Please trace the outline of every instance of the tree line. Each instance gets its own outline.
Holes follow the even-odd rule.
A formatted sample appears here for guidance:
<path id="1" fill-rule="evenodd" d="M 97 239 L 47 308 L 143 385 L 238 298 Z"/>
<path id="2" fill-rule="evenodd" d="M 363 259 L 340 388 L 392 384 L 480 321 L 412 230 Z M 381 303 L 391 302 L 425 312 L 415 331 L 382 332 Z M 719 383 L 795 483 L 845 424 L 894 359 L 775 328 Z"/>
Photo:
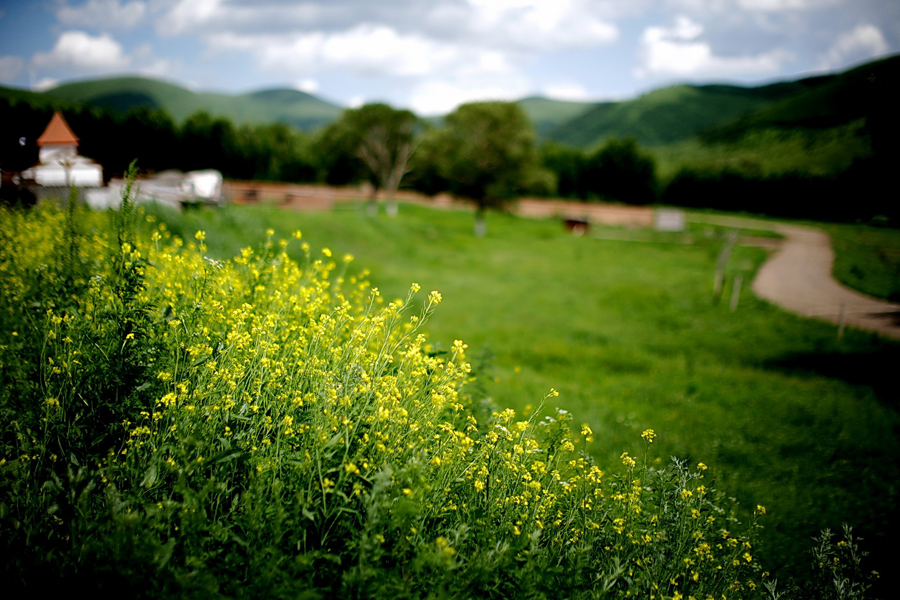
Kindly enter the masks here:
<path id="1" fill-rule="evenodd" d="M 191 170 L 216 168 L 229 178 L 283 181 L 314 181 L 320 176 L 313 152 L 313 138 L 284 124 L 252 125 L 236 125 L 229 120 L 202 112 L 194 113 L 179 126 L 165 111 L 138 107 L 122 113 L 103 108 L 86 106 L 61 110 L 75 135 L 80 138 L 79 153 L 91 158 L 103 166 L 105 178 L 121 177 L 135 158 L 143 171 L 156 172 L 168 169 Z M 13 103 L 0 97 L 0 115 L 5 125 L 0 139 L 0 169 L 7 171 L 21 171 L 37 163 L 39 154 L 36 142 L 53 115 L 53 107 L 33 106 L 24 102 Z"/>
<path id="2" fill-rule="evenodd" d="M 447 191 L 480 195 L 477 181 L 455 181 L 464 173 L 459 164 L 460 153 L 488 150 L 479 145 L 493 137 L 491 146 L 497 154 L 479 159 L 482 168 L 495 170 L 493 178 L 487 171 L 477 177 L 491 179 L 487 197 L 518 193 L 645 202 L 649 197 L 621 192 L 631 186 L 620 183 L 614 189 L 601 183 L 615 178 L 611 172 L 598 176 L 603 171 L 639 163 L 646 179 L 652 179 L 652 159 L 644 155 L 635 163 L 637 149 L 633 141 L 615 144 L 607 151 L 584 158 L 579 151 L 549 144 L 539 150 L 533 127 L 521 109 L 514 103 L 488 102 L 448 114 L 443 127 L 430 126 L 409 111 L 394 109 L 382 103 L 345 111 L 339 120 L 311 135 L 282 124 L 236 125 L 231 120 L 201 112 L 192 114 L 179 126 L 165 111 L 138 107 L 125 113 L 99 107 L 66 108 L 62 113 L 80 139 L 80 153 L 102 164 L 105 177 L 121 176 L 135 157 L 143 171 L 217 169 L 232 179 L 325 183 L 343 185 L 369 180 L 376 188 L 390 190 L 403 185 L 428 193 Z M 0 114 L 7 125 L 0 141 L 0 168 L 9 171 L 21 171 L 38 162 L 36 141 L 51 118 L 54 109 L 0 98 Z M 486 132 L 481 142 L 471 137 Z M 392 165 L 399 160 L 402 172 Z"/>
<path id="3" fill-rule="evenodd" d="M 475 203 L 477 230 L 483 231 L 484 212 L 519 196 L 556 197 L 647 205 L 661 201 L 671 205 L 834 220 L 870 220 L 876 217 L 893 224 L 900 216 L 896 201 L 884 190 L 886 153 L 880 152 L 844 172 L 825 177 L 795 173 L 767 176 L 726 169 L 685 167 L 663 186 L 657 177 L 654 159 L 632 139 L 611 139 L 593 150 L 582 150 L 551 142 L 538 143 L 533 126 L 518 103 L 478 102 L 460 106 L 437 125 L 418 119 L 412 112 L 376 103 L 345 111 L 334 123 L 310 135 L 283 124 L 237 125 L 227 119 L 198 111 L 178 126 L 165 111 L 137 108 L 123 114 L 105 108 L 83 107 L 63 111 L 74 132 L 81 137 L 80 152 L 102 164 L 105 177 L 121 176 L 135 157 L 143 171 L 217 169 L 230 179 L 318 183 L 345 185 L 368 181 L 373 191 L 369 212 L 377 210 L 376 195 L 380 190 L 388 199 L 388 213 L 394 213 L 397 205 L 389 201 L 400 186 L 431 195 L 446 191 Z M 0 98 L 0 116 L 5 124 L 0 145 L 0 170 L 21 171 L 37 163 L 36 140 L 52 116 L 52 109 Z"/>

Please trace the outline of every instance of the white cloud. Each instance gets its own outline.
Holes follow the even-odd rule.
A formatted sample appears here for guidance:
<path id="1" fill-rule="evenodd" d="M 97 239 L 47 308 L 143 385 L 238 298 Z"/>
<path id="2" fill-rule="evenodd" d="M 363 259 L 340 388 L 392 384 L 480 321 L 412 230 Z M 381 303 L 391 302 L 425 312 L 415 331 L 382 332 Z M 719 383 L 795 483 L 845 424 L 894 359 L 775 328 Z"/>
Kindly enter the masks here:
<path id="1" fill-rule="evenodd" d="M 567 48 L 594 47 L 615 42 L 620 34 L 615 26 L 599 18 L 589 10 L 589 3 L 582 0 L 468 0 L 474 9 L 470 19 L 473 32 L 483 36 L 490 36 L 500 44 L 509 44 L 517 48 L 533 50 L 551 50 Z"/>
<path id="2" fill-rule="evenodd" d="M 369 0 L 307 0 L 301 4 L 272 0 L 174 0 L 156 24 L 159 33 L 173 35 L 200 34 L 211 54 L 248 53 L 260 69 L 274 75 L 302 81 L 317 73 L 339 71 L 363 77 L 385 76 L 406 80 L 398 84 L 411 91 L 406 98 L 410 108 L 421 114 L 444 113 L 463 102 L 487 98 L 512 100 L 535 89 L 519 71 L 540 52 L 603 47 L 619 40 L 619 31 L 609 18 L 622 13 L 620 2 L 589 0 L 398 0 L 374 3 Z M 584 97 L 586 92 L 571 85 L 554 89 L 557 96 Z"/>
<path id="3" fill-rule="evenodd" d="M 211 24 L 216 20 L 231 16 L 235 24 L 240 23 L 240 15 L 236 15 L 233 11 L 228 11 L 219 0 L 180 0 L 158 21 L 158 28 L 161 34 L 179 34 L 201 29 Z"/>
<path id="4" fill-rule="evenodd" d="M 728 9 L 732 9 L 734 0 L 665 0 L 665 5 L 675 11 L 697 13 L 721 13 Z"/>
<path id="5" fill-rule="evenodd" d="M 165 78 L 171 73 L 171 62 L 168 60 L 160 58 L 155 58 L 143 64 L 137 68 L 138 73 L 146 77 L 159 78 Z"/>
<path id="6" fill-rule="evenodd" d="M 473 42 L 494 47 L 512 46 L 529 49 L 555 49 L 604 45 L 619 39 L 615 25 L 600 17 L 601 13 L 610 13 L 607 3 L 590 0 L 435 0 L 427 3 L 414 0 L 401 0 L 390 2 L 372 2 L 368 0 L 310 0 L 300 3 L 287 3 L 282 0 L 257 0 L 253 2 L 214 0 L 175 0 L 157 22 L 158 31 L 163 34 L 205 33 L 211 31 L 240 35 L 332 33 L 351 30 L 363 24 L 375 27 L 386 27 L 408 36 L 417 35 L 424 38 Z"/>
<path id="7" fill-rule="evenodd" d="M 547 97 L 558 100 L 575 101 L 585 101 L 590 100 L 591 96 L 585 87 L 578 83 L 568 82 L 545 85 L 542 89 L 542 94 Z"/>
<path id="8" fill-rule="evenodd" d="M 147 12 L 146 4 L 139 0 L 132 0 L 127 3 L 120 4 L 119 0 L 91 0 L 80 6 L 71 6 L 64 0 L 56 11 L 57 18 L 63 25 L 85 27 L 95 29 L 129 29 L 134 27 L 143 19 Z"/>
<path id="9" fill-rule="evenodd" d="M 831 6 L 842 3 L 845 0 L 738 0 L 737 4 L 739 8 L 750 11 L 763 12 L 781 12 L 801 10 L 815 10 Z"/>
<path id="10" fill-rule="evenodd" d="M 295 89 L 311 94 L 315 94 L 319 89 L 319 83 L 315 80 L 310 78 L 306 78 L 299 81 L 295 82 L 294 87 Z"/>
<path id="11" fill-rule="evenodd" d="M 129 65 L 130 60 L 124 53 L 121 45 L 107 34 L 92 36 L 82 31 L 76 31 L 63 32 L 59 37 L 52 51 L 48 53 L 36 53 L 32 59 L 33 66 L 39 68 L 67 68 L 80 71 L 99 71 L 123 68 Z"/>
<path id="12" fill-rule="evenodd" d="M 529 86 L 526 79 L 514 74 L 499 78 L 475 77 L 428 79 L 416 85 L 409 97 L 408 106 L 414 112 L 420 115 L 435 115 L 448 113 L 461 104 L 474 101 L 499 100 L 510 101 L 518 99 L 529 93 Z"/>
<path id="13" fill-rule="evenodd" d="M 213 53 L 238 51 L 250 53 L 263 70 L 292 77 L 333 68 L 363 74 L 405 77 L 434 77 L 448 74 L 510 72 L 541 51 L 604 46 L 618 39 L 617 27 L 599 17 L 603 4 L 585 0 L 437 0 L 426 3 L 410 0 L 376 3 L 366 0 L 310 0 L 299 5 L 276 0 L 244 1 L 240 0 L 176 0 L 156 24 L 160 34 L 199 34 Z"/>
<path id="14" fill-rule="evenodd" d="M 259 65 L 270 72 L 285 72 L 295 74 L 305 74 L 335 69 L 344 69 L 361 75 L 382 75 L 402 77 L 415 77 L 449 71 L 507 72 L 511 67 L 503 54 L 497 52 L 469 49 L 415 35 L 402 35 L 385 26 L 360 25 L 351 30 L 332 33 L 316 32 L 294 36 L 251 36 L 226 33 L 210 36 L 209 43 L 213 51 L 235 51 L 248 52 L 254 55 Z"/>
<path id="15" fill-rule="evenodd" d="M 821 9 L 854 0 L 666 0 L 666 5 L 677 11 L 686 11 L 696 14 L 705 14 L 714 13 L 719 14 L 743 11 L 754 13 L 779 13 L 797 11 L 808 11 Z"/>
<path id="16" fill-rule="evenodd" d="M 59 80 L 54 78 L 46 77 L 41 79 L 32 85 L 32 90 L 40 92 L 46 91 L 55 87 L 59 82 Z"/>
<path id="17" fill-rule="evenodd" d="M 704 30 L 701 25 L 683 16 L 678 16 L 673 27 L 647 27 L 642 34 L 638 65 L 634 74 L 640 78 L 664 76 L 664 77 L 761 75 L 777 73 L 783 63 L 791 57 L 786 51 L 774 50 L 750 56 L 718 56 L 714 54 L 710 44 L 700 39 Z"/>
<path id="18" fill-rule="evenodd" d="M 860 24 L 853 29 L 840 35 L 836 41 L 820 61 L 821 67 L 827 69 L 844 66 L 850 62 L 878 57 L 887 54 L 890 48 L 880 29 L 870 24 Z"/>
<path id="19" fill-rule="evenodd" d="M 361 25 L 353 29 L 326 36 L 318 47 L 318 60 L 328 66 L 351 68 L 358 70 L 405 76 L 414 76 L 427 74 L 455 62 L 460 52 L 453 46 L 432 41 L 417 35 L 400 35 L 390 27 Z"/>
<path id="20" fill-rule="evenodd" d="M 0 56 L 0 82 L 9 83 L 13 81 L 24 69 L 25 62 L 21 57 L 17 56 L 8 55 L 6 56 Z"/>

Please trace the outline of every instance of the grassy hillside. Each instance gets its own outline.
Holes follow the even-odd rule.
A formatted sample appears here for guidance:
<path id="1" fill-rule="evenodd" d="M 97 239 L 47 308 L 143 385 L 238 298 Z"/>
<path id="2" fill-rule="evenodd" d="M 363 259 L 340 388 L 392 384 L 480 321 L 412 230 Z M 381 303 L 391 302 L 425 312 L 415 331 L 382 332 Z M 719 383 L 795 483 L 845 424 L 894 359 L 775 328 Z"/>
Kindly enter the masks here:
<path id="1" fill-rule="evenodd" d="M 839 74 L 813 77 L 758 87 L 719 85 L 696 86 L 684 85 L 669 87 L 653 91 L 633 100 L 598 104 L 547 133 L 548 138 L 578 147 L 590 147 L 609 137 L 635 137 L 642 146 L 658 147 L 687 144 L 676 152 L 689 153 L 697 146 L 695 138 L 700 138 L 708 145 L 719 145 L 713 151 L 719 155 L 741 154 L 744 148 L 726 146 L 751 137 L 748 146 L 758 145 L 762 136 L 766 144 L 779 141 L 764 132 L 775 129 L 782 138 L 793 136 L 800 130 L 806 135 L 806 143 L 819 144 L 814 138 L 820 133 L 832 138 L 843 135 L 834 128 L 845 128 L 861 119 L 876 120 L 868 126 L 874 130 L 897 130 L 894 107 L 898 100 L 900 55 L 862 65 Z M 885 132 L 884 138 L 895 137 Z"/>
<path id="2" fill-rule="evenodd" d="M 859 290 L 869 295 L 900 303 L 900 229 L 857 225 L 828 225 L 822 226 L 830 235 L 836 254 L 833 272 L 836 278 L 846 285 Z"/>
<path id="3" fill-rule="evenodd" d="M 798 91 L 777 101 L 763 105 L 741 117 L 718 126 L 707 132 L 704 136 L 714 141 L 736 139 L 754 132 L 769 129 L 806 129 L 821 130 L 841 126 L 861 119 L 882 117 L 882 112 L 894 112 L 900 91 L 900 55 L 861 65 L 838 75 L 813 78 L 797 81 Z"/>
<path id="4" fill-rule="evenodd" d="M 768 507 L 763 554 L 774 557 L 771 565 L 805 565 L 809 538 L 821 527 L 839 528 L 843 521 L 854 525 L 876 551 L 898 531 L 896 480 L 900 477 L 900 447 L 893 432 L 900 426 L 896 390 L 886 373 L 900 356 L 898 345 L 855 331 L 838 342 L 832 325 L 794 317 L 744 292 L 737 313 L 713 301 L 711 290 L 716 258 L 723 244 L 721 232 L 699 232 L 693 245 L 674 244 L 665 238 L 640 242 L 571 237 L 554 221 L 530 221 L 502 216 L 491 217 L 486 239 L 472 237 L 472 215 L 404 206 L 398 219 L 368 218 L 354 209 L 322 214 L 298 214 L 263 208 L 165 215 L 171 229 L 189 240 L 197 229 L 204 229 L 213 256 L 232 256 L 240 246 L 260 244 L 266 227 L 282 236 L 299 227 L 312 246 L 353 253 L 388 300 L 403 295 L 411 282 L 443 292 L 444 302 L 428 327 L 434 347 L 447 349 L 455 338 L 466 341 L 487 396 L 500 405 L 528 412 L 552 386 L 561 392 L 557 403 L 596 432 L 590 450 L 604 469 L 614 468 L 623 449 L 637 453 L 636 433 L 653 427 L 660 436 L 656 456 L 666 461 L 670 454 L 710 465 L 714 481 L 750 510 L 758 504 Z M 766 254 L 758 248 L 737 246 L 729 266 L 729 278 L 740 273 L 747 282 Z"/>
<path id="5" fill-rule="evenodd" d="M 55 106 L 59 104 L 70 104 L 67 102 L 62 102 L 57 99 L 49 97 L 41 93 L 25 90 L 0 86 L 0 97 L 7 99 L 12 104 L 23 102 L 36 107 Z"/>
<path id="6" fill-rule="evenodd" d="M 233 95 L 204 92 L 194 92 L 170 83 L 138 77 L 124 77 L 64 84 L 43 93 L 46 97 L 106 107 L 123 112 L 138 106 L 165 110 L 179 123 L 192 113 L 203 110 L 213 115 L 227 117 L 238 123 L 259 123 L 282 122 L 307 131 L 328 123 L 340 115 L 341 108 L 298 90 L 269 90 L 240 95 Z"/>
<path id="7" fill-rule="evenodd" d="M 587 112 L 565 123 L 550 133 L 549 138 L 574 146 L 589 147 L 609 137 L 634 137 L 643 146 L 658 146 L 688 139 L 705 129 L 734 118 L 763 104 L 796 92 L 801 85 L 787 83 L 755 88 L 721 85 L 700 86 L 678 85 L 653 91 L 633 100 L 622 102 L 600 103 Z"/>
<path id="8" fill-rule="evenodd" d="M 565 123 L 582 115 L 593 107 L 596 103 L 566 101 L 562 101 L 539 97 L 528 97 L 517 102 L 523 108 L 535 126 L 536 132 L 539 137 L 546 137 L 554 130 Z"/>
<path id="9" fill-rule="evenodd" d="M 763 103 L 752 111 L 699 132 L 699 136 L 652 149 L 660 162 L 660 173 L 664 180 L 685 166 L 713 169 L 729 168 L 752 174 L 768 175 L 790 172 L 798 172 L 816 176 L 830 176 L 848 169 L 855 161 L 868 159 L 877 154 L 885 158 L 896 153 L 896 141 L 900 135 L 900 122 L 896 110 L 900 97 L 900 55 L 863 65 L 841 74 L 800 80 L 790 86 L 790 93 L 779 100 Z"/>

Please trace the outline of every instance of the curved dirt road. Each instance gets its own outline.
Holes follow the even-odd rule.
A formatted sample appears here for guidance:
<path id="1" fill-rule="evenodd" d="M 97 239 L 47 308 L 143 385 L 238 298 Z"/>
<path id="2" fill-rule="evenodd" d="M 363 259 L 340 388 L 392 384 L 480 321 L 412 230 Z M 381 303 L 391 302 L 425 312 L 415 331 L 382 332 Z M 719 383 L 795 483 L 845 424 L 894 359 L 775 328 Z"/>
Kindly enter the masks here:
<path id="1" fill-rule="evenodd" d="M 770 222 L 722 217 L 703 221 L 721 225 L 773 230 L 785 236 L 778 249 L 759 270 L 752 287 L 758 296 L 802 316 L 822 319 L 837 324 L 843 319 L 847 326 L 875 332 L 886 337 L 900 339 L 900 304 L 875 299 L 846 287 L 836 281 L 831 275 L 834 256 L 829 237 L 819 229 Z"/>

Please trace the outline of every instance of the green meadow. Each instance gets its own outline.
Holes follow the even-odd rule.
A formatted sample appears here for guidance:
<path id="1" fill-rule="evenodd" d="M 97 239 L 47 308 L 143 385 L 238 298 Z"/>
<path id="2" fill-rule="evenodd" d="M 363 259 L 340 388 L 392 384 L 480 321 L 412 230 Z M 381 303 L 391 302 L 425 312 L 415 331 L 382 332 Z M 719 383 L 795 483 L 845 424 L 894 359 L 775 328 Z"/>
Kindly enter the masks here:
<path id="1" fill-rule="evenodd" d="M 845 284 L 872 296 L 900 302 L 900 233 L 895 229 L 875 227 L 857 224 L 853 225 L 839 225 L 827 224 L 822 226 L 831 236 L 836 255 L 834 275 Z"/>
<path id="2" fill-rule="evenodd" d="M 586 423 L 595 433 L 588 449 L 603 469 L 616 469 L 621 452 L 643 453 L 639 433 L 651 427 L 658 435 L 651 458 L 666 461 L 672 456 L 708 464 L 716 486 L 737 499 L 745 517 L 759 505 L 765 506 L 760 557 L 776 577 L 809 567 L 811 540 L 820 530 L 849 524 L 863 537 L 870 568 L 887 567 L 898 525 L 900 458 L 898 395 L 893 373 L 900 358 L 900 345 L 854 329 L 839 340 L 833 325 L 796 317 L 752 296 L 749 283 L 767 251 L 738 241 L 727 266 L 723 297 L 713 297 L 715 265 L 728 231 L 700 226 L 688 237 L 595 228 L 582 238 L 567 234 L 557 220 L 526 220 L 503 214 L 490 214 L 486 238 L 472 236 L 472 214 L 402 204 L 399 217 L 368 217 L 360 204 L 326 213 L 295 213 L 273 208 L 233 206 L 220 210 L 193 210 L 179 214 L 152 209 L 153 214 L 186 240 L 204 229 L 210 257 L 229 258 L 246 246 L 261 246 L 268 228 L 285 238 L 298 228 L 311 246 L 355 255 L 354 268 L 371 270 L 371 281 L 388 300 L 405 297 L 411 282 L 442 293 L 444 301 L 426 325 L 432 349 L 449 351 L 455 339 L 465 340 L 476 380 L 474 390 L 495 405 L 528 414 L 553 387 L 561 393 L 553 405 L 572 413 L 574 427 Z M 735 277 L 744 282 L 737 309 L 731 311 Z M 890 590 L 891 572 L 882 568 L 882 584 Z"/>

